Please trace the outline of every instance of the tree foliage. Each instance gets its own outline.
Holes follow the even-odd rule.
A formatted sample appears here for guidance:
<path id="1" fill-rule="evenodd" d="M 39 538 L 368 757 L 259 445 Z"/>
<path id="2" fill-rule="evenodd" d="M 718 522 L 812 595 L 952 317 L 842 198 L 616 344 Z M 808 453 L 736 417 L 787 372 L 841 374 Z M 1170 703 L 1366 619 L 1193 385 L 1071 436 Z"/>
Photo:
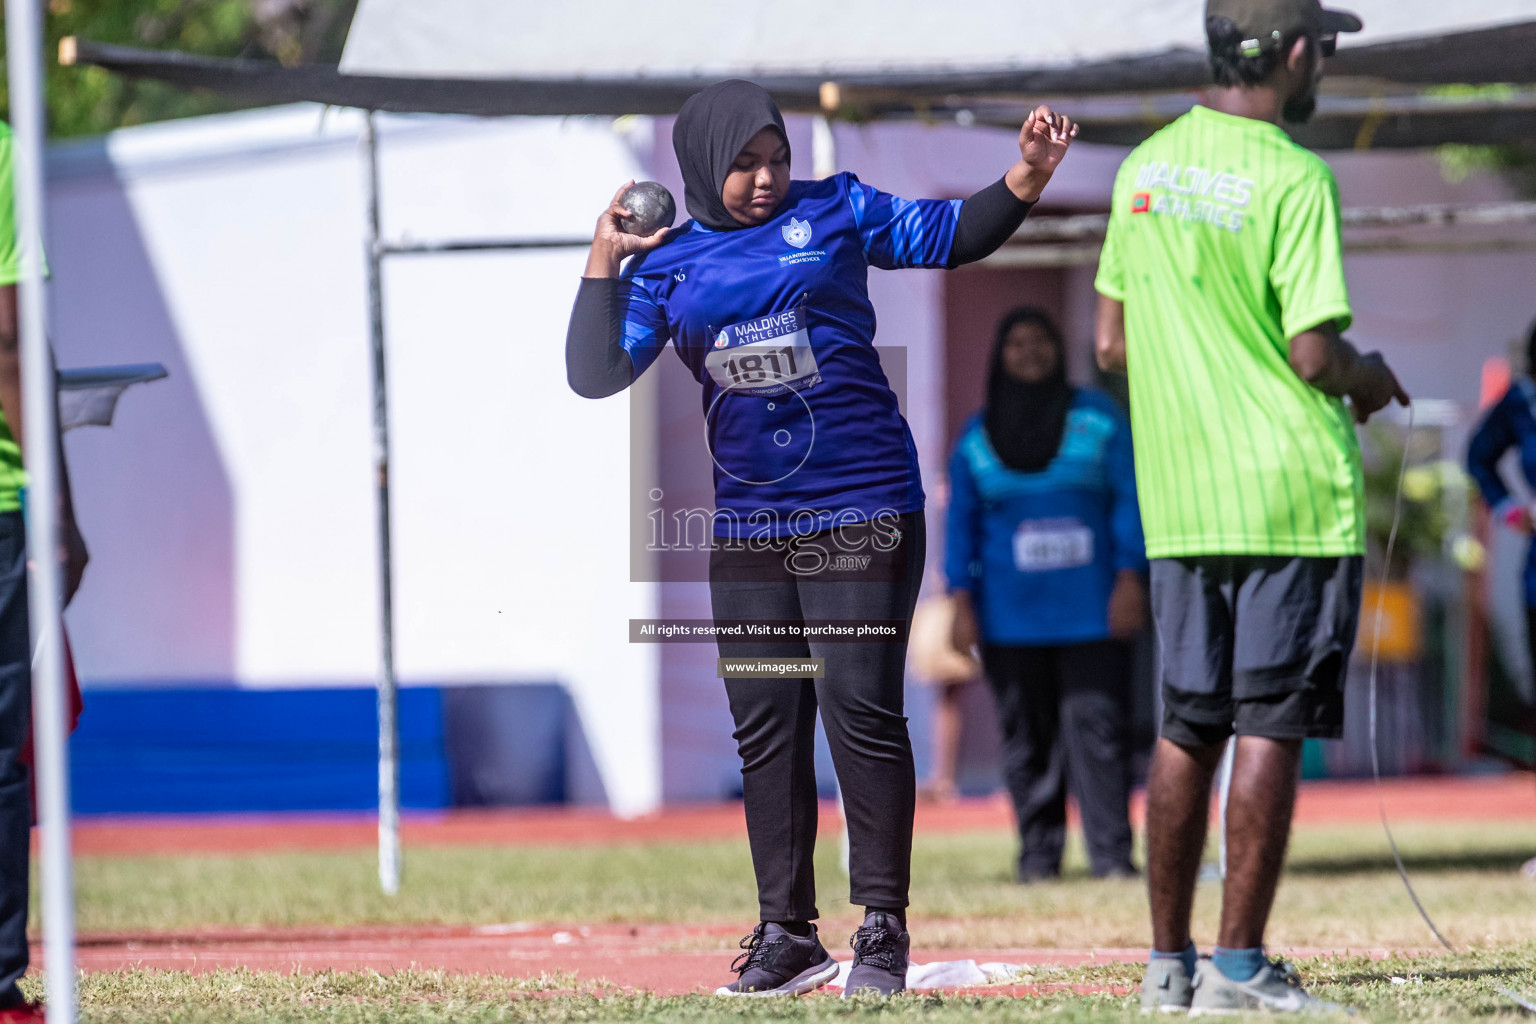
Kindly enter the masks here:
<path id="1" fill-rule="evenodd" d="M 47 0 L 48 104 L 51 132 L 56 138 L 94 134 L 118 127 L 237 108 L 240 104 L 211 94 L 182 92 L 156 82 L 128 80 L 96 67 L 57 65 L 58 40 L 72 35 L 97 42 L 181 51 L 210 56 L 277 60 L 289 65 L 313 62 L 334 64 L 338 59 L 357 0 Z M 8 84 L 0 78 L 0 106 L 8 111 Z"/>

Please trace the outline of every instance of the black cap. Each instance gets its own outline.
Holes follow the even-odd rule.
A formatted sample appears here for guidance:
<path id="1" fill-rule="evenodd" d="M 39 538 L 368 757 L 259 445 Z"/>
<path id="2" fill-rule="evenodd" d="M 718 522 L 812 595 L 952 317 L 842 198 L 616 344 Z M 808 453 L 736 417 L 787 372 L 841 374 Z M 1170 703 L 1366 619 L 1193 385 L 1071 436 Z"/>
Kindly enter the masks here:
<path id="1" fill-rule="evenodd" d="M 1206 18 L 1222 17 L 1232 22 L 1241 34 L 1240 48 L 1243 56 L 1257 56 L 1273 47 L 1277 49 L 1287 37 L 1305 35 L 1320 39 L 1335 36 L 1339 33 L 1360 31 L 1363 27 L 1361 19 L 1351 12 L 1323 8 L 1317 0 L 1207 0 Z"/>

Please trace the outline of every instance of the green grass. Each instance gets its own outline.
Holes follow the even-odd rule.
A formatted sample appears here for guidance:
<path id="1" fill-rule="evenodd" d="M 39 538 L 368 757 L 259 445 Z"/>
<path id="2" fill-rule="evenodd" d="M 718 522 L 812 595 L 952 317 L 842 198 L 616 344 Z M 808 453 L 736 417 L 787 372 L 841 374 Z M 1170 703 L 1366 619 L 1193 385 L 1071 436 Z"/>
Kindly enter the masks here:
<path id="1" fill-rule="evenodd" d="M 744 841 L 701 844 L 578 848 L 448 848 L 408 850 L 403 891 L 393 899 L 379 893 L 372 851 L 236 856 L 80 858 L 77 865 L 79 926 L 83 932 L 183 930 L 208 927 L 388 924 L 492 924 L 518 921 L 740 923 L 744 928 L 757 918 L 750 863 Z M 1085 877 L 1080 850 L 1071 850 L 1065 880 L 1021 888 L 1007 880 L 1014 842 L 1007 834 L 920 835 L 915 846 L 912 920 L 917 940 L 924 948 L 1061 947 L 1136 947 L 1148 942 L 1144 889 L 1139 882 L 1098 882 Z M 1271 945 L 1346 949 L 1427 947 L 1434 943 L 1402 890 L 1377 824 L 1298 830 L 1271 931 Z M 1458 824 L 1400 827 L 1399 838 L 1420 896 L 1450 938 L 1459 945 L 1491 946 L 1531 939 L 1536 918 L 1536 885 L 1518 876 L 1517 866 L 1536 851 L 1536 823 Z M 829 928 L 840 929 L 854 921 L 831 842 L 818 848 L 819 903 Z M 1197 936 L 1213 934 L 1220 888 L 1205 884 L 1197 900 Z"/>
<path id="2" fill-rule="evenodd" d="M 408 849 L 404 890 L 392 899 L 378 893 L 372 851 L 230 856 L 81 857 L 76 866 L 81 931 L 174 931 L 208 927 L 545 922 L 668 922 L 749 925 L 756 917 L 746 843 L 720 843 L 592 848 Z M 1357 954 L 1368 949 L 1424 950 L 1435 944 L 1403 891 L 1377 823 L 1298 830 L 1270 934 L 1272 948 L 1323 947 L 1339 955 L 1300 962 L 1311 990 L 1354 1006 L 1373 1022 L 1512 1020 L 1521 1013 L 1494 985 L 1536 994 L 1536 886 L 1515 869 L 1536 850 L 1536 823 L 1406 825 L 1397 830 L 1412 877 L 1430 913 L 1465 953 L 1370 960 Z M 1088 1024 L 1142 1020 L 1128 995 L 1059 993 L 1015 999 L 912 995 L 886 1004 L 831 999 L 724 1002 L 708 997 L 662 998 L 616 992 L 601 979 L 566 975 L 513 978 L 428 971 L 275 974 L 236 970 L 197 975 L 137 970 L 82 978 L 82 1011 L 86 1022 L 457 1022 L 822 1022 L 857 1017 L 921 1024 L 1042 1020 Z M 1021 887 L 1008 881 L 1014 841 L 1004 834 L 919 835 L 914 852 L 913 932 L 921 949 L 1143 947 L 1148 940 L 1144 890 L 1138 882 L 1096 882 L 1086 877 L 1080 848 L 1071 848 L 1064 881 Z M 817 850 L 824 927 L 833 935 L 855 924 L 832 842 Z M 1128 992 L 1140 979 L 1139 964 L 1115 964 L 1072 969 L 1037 969 L 1031 980 Z M 1220 887 L 1207 883 L 1197 898 L 1196 938 L 1207 944 L 1214 934 Z M 680 947 L 721 948 L 718 935 L 677 940 Z"/>
<path id="3" fill-rule="evenodd" d="M 520 980 L 429 971 L 273 974 L 237 970 L 203 974 L 140 971 L 85 976 L 81 987 L 82 1017 L 89 1024 L 157 1024 L 161 1022 L 293 1022 L 297 1024 L 387 1022 L 391 1024 L 504 1021 L 531 1024 L 625 1021 L 689 1024 L 712 1022 L 833 1022 L 852 1018 L 920 1024 L 1033 1021 L 1090 1024 L 1142 1021 L 1132 996 L 1059 994 L 1018 998 L 911 995 L 892 1000 L 840 1000 L 824 996 L 800 999 L 726 1001 L 706 996 L 660 998 L 641 995 L 605 994 L 599 982 L 582 988 L 574 978 L 562 976 Z M 1322 958 L 1301 964 L 1313 992 L 1351 1005 L 1373 1024 L 1516 1019 L 1521 1011 L 1494 990 L 1495 984 L 1527 991 L 1536 987 L 1536 942 L 1499 952 L 1377 961 L 1357 957 Z M 1090 986 L 1130 988 L 1139 980 L 1139 967 L 1127 964 L 1060 971 L 1050 980 Z"/>

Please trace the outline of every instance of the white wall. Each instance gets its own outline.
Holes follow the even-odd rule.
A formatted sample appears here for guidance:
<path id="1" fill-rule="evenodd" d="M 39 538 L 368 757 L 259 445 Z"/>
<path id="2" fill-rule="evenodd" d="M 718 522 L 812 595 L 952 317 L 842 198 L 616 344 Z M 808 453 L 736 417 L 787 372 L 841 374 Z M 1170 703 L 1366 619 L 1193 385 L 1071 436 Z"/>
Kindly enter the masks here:
<path id="1" fill-rule="evenodd" d="M 198 682 L 247 686 L 369 685 L 377 667 L 377 584 L 358 116 L 291 107 L 138 128 L 54 153 L 51 188 L 58 341 L 63 366 L 162 359 L 174 378 L 125 397 L 115 430 L 72 434 L 69 451 L 94 561 L 70 619 L 87 685 Z M 392 259 L 387 268 L 398 670 L 404 683 L 555 681 L 569 686 L 612 805 L 629 813 L 650 808 L 660 796 L 655 650 L 628 645 L 626 619 L 652 614 L 655 587 L 627 582 L 627 399 L 587 403 L 564 386 L 563 333 L 584 254 L 559 252 Z M 381 120 L 386 237 L 586 235 L 614 180 L 641 172 L 627 140 L 604 121 L 408 119 Z"/>

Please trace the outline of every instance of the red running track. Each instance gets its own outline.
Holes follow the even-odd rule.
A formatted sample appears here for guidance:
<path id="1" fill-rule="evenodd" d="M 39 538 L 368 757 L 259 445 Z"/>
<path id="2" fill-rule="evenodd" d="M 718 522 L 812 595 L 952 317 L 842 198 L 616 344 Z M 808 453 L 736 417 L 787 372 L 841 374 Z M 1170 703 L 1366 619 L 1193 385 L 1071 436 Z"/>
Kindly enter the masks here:
<path id="1" fill-rule="evenodd" d="M 595 845 L 723 840 L 746 836 L 742 806 L 738 803 L 675 806 L 633 819 L 619 819 L 603 810 L 560 807 L 406 813 L 402 831 L 405 846 Z M 377 842 L 377 825 L 372 815 L 292 815 L 92 817 L 76 820 L 73 834 L 75 853 L 85 856 L 263 852 L 278 850 L 371 849 Z M 1388 815 L 1394 823 L 1460 820 L 1528 820 L 1536 815 L 1536 787 L 1527 773 L 1475 778 L 1437 778 L 1387 781 L 1382 788 Z M 1316 782 L 1303 785 L 1296 815 L 1298 824 L 1355 823 L 1377 819 L 1377 791 L 1371 782 Z M 944 805 L 919 804 L 915 826 L 920 833 L 1007 830 L 1013 825 L 1007 800 L 999 796 Z M 1133 817 L 1140 823 L 1142 804 L 1139 795 L 1133 802 Z"/>

